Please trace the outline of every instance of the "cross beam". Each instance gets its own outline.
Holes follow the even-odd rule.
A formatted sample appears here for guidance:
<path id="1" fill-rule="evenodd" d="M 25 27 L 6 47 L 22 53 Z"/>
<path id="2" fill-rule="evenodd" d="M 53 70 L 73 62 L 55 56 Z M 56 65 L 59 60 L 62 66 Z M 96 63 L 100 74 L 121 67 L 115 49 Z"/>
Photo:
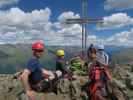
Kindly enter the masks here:
<path id="1" fill-rule="evenodd" d="M 80 24 L 93 23 L 102 23 L 102 20 L 97 18 L 79 18 L 75 19 L 66 19 L 66 22 L 64 23 L 69 24 L 78 24 L 76 23 Z"/>

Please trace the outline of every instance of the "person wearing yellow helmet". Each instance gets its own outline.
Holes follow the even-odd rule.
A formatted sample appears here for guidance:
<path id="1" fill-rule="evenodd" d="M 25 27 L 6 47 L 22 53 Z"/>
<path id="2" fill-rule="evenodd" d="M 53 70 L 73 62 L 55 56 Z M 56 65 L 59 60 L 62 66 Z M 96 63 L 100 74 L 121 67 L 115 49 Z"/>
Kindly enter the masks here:
<path id="1" fill-rule="evenodd" d="M 65 56 L 65 51 L 61 49 L 59 51 L 58 49 L 56 54 L 58 57 L 62 57 L 61 58 Z"/>
<path id="2" fill-rule="evenodd" d="M 57 56 L 56 61 L 56 70 L 60 70 L 61 71 L 63 75 L 67 73 L 67 70 L 65 56 L 65 51 L 63 49 L 59 49 L 58 51 L 57 49 L 56 56 Z"/>

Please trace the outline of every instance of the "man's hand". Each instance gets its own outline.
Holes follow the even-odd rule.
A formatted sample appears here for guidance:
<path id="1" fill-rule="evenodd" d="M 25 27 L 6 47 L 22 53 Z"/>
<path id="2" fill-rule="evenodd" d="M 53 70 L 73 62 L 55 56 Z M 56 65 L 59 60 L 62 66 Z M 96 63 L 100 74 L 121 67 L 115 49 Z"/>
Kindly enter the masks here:
<path id="1" fill-rule="evenodd" d="M 55 78 L 54 73 L 51 71 L 43 69 L 42 72 L 45 78 L 47 78 L 51 80 Z"/>
<path id="2" fill-rule="evenodd" d="M 29 100 L 35 100 L 36 96 L 36 92 L 32 90 L 27 90 L 26 93 L 28 97 Z"/>

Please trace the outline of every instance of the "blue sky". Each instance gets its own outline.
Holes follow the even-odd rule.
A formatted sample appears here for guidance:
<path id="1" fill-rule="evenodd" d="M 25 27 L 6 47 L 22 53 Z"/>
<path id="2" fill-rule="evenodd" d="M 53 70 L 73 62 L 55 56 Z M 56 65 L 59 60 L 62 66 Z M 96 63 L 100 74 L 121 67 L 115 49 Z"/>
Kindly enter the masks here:
<path id="1" fill-rule="evenodd" d="M 66 18 L 77 18 L 81 17 L 81 1 L 83 0 L 5 0 L 1 0 L 0 3 L 0 16 L 1 14 L 0 20 L 5 20 L 0 23 L 2 27 L 0 31 L 0 42 L 1 44 L 6 43 L 15 43 L 22 42 L 21 40 L 26 43 L 30 41 L 41 40 L 45 41 L 48 45 L 57 44 L 61 42 L 65 45 L 65 44 L 69 45 L 70 44 L 76 45 L 81 43 L 81 26 L 79 25 L 70 25 L 68 26 L 60 24 L 62 23 L 60 22 Z M 132 40 L 133 36 L 133 15 L 132 11 L 133 9 L 132 4 L 133 6 L 133 0 L 88 0 L 88 17 L 95 18 L 99 18 L 103 19 L 103 23 L 99 25 L 92 24 L 88 24 L 88 44 L 91 43 L 97 43 L 101 42 L 108 45 L 108 44 L 115 45 L 125 45 L 132 46 L 133 42 Z M 10 24 L 7 25 L 5 24 L 7 20 L 4 18 L 7 18 Z M 39 25 L 44 25 L 44 27 L 42 26 L 39 27 Z M 14 17 L 13 19 L 8 17 Z M 27 22 L 25 23 L 21 23 L 25 21 Z M 69 41 L 65 42 L 67 41 L 65 40 L 71 40 Z M 23 16 L 22 18 L 20 17 Z M 41 38 L 44 37 L 46 38 Z"/>

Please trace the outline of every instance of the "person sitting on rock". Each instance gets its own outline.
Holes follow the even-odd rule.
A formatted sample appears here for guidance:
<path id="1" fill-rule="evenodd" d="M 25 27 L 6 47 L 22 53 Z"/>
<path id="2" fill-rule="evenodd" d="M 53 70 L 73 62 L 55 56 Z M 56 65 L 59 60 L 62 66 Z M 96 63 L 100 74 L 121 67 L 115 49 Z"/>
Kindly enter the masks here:
<path id="1" fill-rule="evenodd" d="M 28 62 L 27 65 L 26 70 L 25 68 L 21 76 L 20 77 L 21 80 L 27 95 L 29 98 L 29 100 L 35 100 L 36 96 L 36 93 L 39 92 L 47 92 L 47 89 L 50 88 L 50 83 L 53 85 L 54 82 L 53 81 L 57 79 L 59 78 L 57 77 L 59 77 L 63 74 L 59 71 L 56 71 L 55 73 L 51 71 L 47 70 L 43 68 L 42 67 L 39 61 L 40 58 L 42 57 L 45 46 L 44 45 L 42 42 L 36 42 L 32 44 L 33 56 Z"/>
<path id="2" fill-rule="evenodd" d="M 103 98 L 108 95 L 107 92 L 107 87 L 110 85 L 107 85 L 111 82 L 112 78 L 110 72 L 109 74 L 108 66 L 109 58 L 107 54 L 104 50 L 104 46 L 102 45 L 98 45 L 97 48 L 95 62 L 91 68 L 89 74 L 89 78 L 91 79 L 91 83 L 89 89 L 90 87 L 90 94 L 96 95 L 92 97 L 94 97 L 94 98 L 98 97 L 99 98 Z M 107 100 L 105 99 L 98 99 L 101 100 Z"/>
<path id="3" fill-rule="evenodd" d="M 70 70 L 72 71 L 74 75 L 81 75 L 81 76 L 85 74 L 84 66 L 84 62 L 80 55 L 75 55 L 74 57 L 70 59 L 70 65 L 71 63 Z"/>
<path id="4" fill-rule="evenodd" d="M 56 70 L 60 70 L 62 73 L 62 75 L 64 75 L 68 73 L 67 63 L 65 59 L 65 51 L 63 49 L 59 49 L 58 51 L 57 49 L 56 56 L 57 56 L 56 61 Z"/>
<path id="5" fill-rule="evenodd" d="M 101 87 L 101 92 L 99 93 L 101 93 L 105 96 L 107 92 L 106 93 L 105 87 L 109 81 L 110 79 L 111 81 L 111 76 L 109 72 L 107 66 L 108 68 L 108 58 L 109 58 L 107 54 L 106 54 L 104 50 L 104 46 L 102 45 L 98 45 L 97 48 L 92 44 L 91 44 L 88 50 L 88 65 L 87 63 L 88 67 L 89 81 L 86 85 L 85 83 L 85 85 L 82 90 L 82 91 L 85 90 L 86 92 L 88 89 L 88 88 L 87 89 L 87 90 L 86 89 L 86 87 L 90 87 L 89 88 L 89 96 L 91 94 L 95 95 L 94 94 L 95 89 L 98 89 L 96 88 Z M 102 95 L 97 94 L 100 96 Z"/>

